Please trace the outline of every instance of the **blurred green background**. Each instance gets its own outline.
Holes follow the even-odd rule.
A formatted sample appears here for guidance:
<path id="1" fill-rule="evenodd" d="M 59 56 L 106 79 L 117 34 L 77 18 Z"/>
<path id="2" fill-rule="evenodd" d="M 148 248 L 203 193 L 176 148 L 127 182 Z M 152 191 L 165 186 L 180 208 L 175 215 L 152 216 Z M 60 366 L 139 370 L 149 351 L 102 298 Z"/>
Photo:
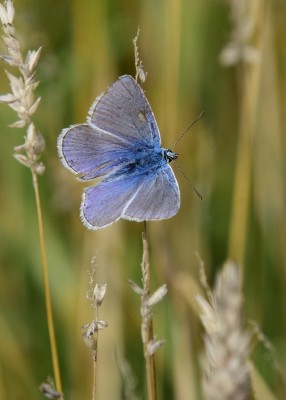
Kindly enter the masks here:
<path id="1" fill-rule="evenodd" d="M 153 290 L 166 281 L 169 295 L 155 308 L 155 333 L 167 343 L 157 354 L 159 399 L 201 399 L 200 364 L 203 351 L 203 334 L 194 297 L 199 291 L 197 251 L 204 261 L 211 285 L 223 262 L 229 257 L 240 263 L 244 272 L 245 314 L 247 320 L 255 320 L 274 346 L 275 358 L 259 343 L 254 347 L 252 359 L 264 382 L 276 398 L 285 399 L 286 331 L 286 206 L 285 202 L 286 50 L 286 1 L 161 0 L 123 1 L 107 0 L 23 0 L 14 2 L 16 9 L 15 23 L 24 51 L 44 46 L 36 75 L 40 83 L 37 93 L 43 98 L 35 117 L 35 124 L 47 141 L 43 159 L 47 172 L 39 179 L 44 218 L 52 298 L 65 399 L 86 399 L 91 397 L 92 367 L 91 356 L 81 337 L 80 326 L 95 317 L 86 297 L 91 259 L 96 256 L 98 282 L 108 282 L 106 298 L 100 310 L 100 315 L 110 326 L 99 334 L 98 399 L 124 399 L 116 357 L 125 357 L 138 380 L 136 391 L 143 398 L 145 383 L 140 327 L 140 301 L 127 284 L 128 277 L 140 284 L 141 240 L 142 224 L 121 220 L 107 229 L 94 232 L 86 230 L 80 222 L 79 209 L 83 187 L 59 162 L 56 149 L 57 136 L 64 127 L 85 121 L 87 112 L 95 97 L 122 74 L 135 74 L 133 40 L 140 25 L 139 52 L 148 76 L 144 87 L 160 128 L 163 146 L 172 148 L 174 141 L 204 109 L 205 115 L 178 144 L 179 164 L 204 198 L 200 201 L 179 171 L 175 171 L 180 186 L 182 202 L 179 213 L 171 220 L 149 223 Z M 0 233 L 0 398 L 4 400 L 40 399 L 39 385 L 52 371 L 43 292 L 36 209 L 30 171 L 16 162 L 12 156 L 14 146 L 23 143 L 23 131 L 7 128 L 17 118 L 9 108 L 1 104 L 0 195 L 1 214 Z M 7 93 L 8 86 L 3 63 L 0 74 L 0 92 Z"/>

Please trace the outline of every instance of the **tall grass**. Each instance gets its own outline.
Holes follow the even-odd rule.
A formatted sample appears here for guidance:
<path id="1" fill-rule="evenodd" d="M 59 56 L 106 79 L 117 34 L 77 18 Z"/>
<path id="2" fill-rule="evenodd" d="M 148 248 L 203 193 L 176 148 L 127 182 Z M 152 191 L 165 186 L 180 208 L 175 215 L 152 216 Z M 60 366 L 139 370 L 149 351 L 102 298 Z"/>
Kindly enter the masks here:
<path id="1" fill-rule="evenodd" d="M 21 164 L 30 169 L 32 177 L 32 184 L 34 189 L 37 214 L 39 229 L 39 237 L 43 278 L 43 282 L 45 297 L 46 311 L 54 375 L 57 389 L 61 393 L 62 389 L 55 336 L 49 281 L 45 238 L 44 231 L 41 201 L 39 191 L 38 176 L 43 174 L 45 170 L 43 163 L 39 161 L 45 147 L 45 143 L 43 137 L 37 130 L 33 121 L 34 114 L 37 109 L 41 99 L 40 96 L 35 100 L 34 92 L 39 83 L 35 80 L 37 66 L 41 49 L 29 51 L 25 57 L 21 50 L 21 45 L 18 39 L 14 23 L 15 10 L 12 2 L 8 0 L 2 5 L 0 5 L 0 16 L 3 32 L 2 38 L 8 53 L 1 57 L 4 62 L 18 70 L 18 76 L 6 71 L 10 86 L 10 92 L 1 96 L 0 102 L 9 105 L 17 114 L 18 120 L 9 126 L 12 128 L 25 128 L 26 132 L 24 139 L 24 143 L 14 148 L 14 157 Z"/>
<path id="2" fill-rule="evenodd" d="M 244 12 L 253 27 L 244 45 L 257 49 L 259 56 L 250 62 L 242 58 L 228 67 L 221 65 L 221 52 L 232 39 L 235 23 L 230 10 L 235 3 L 222 0 L 195 2 L 169 0 L 162 2 L 66 1 L 15 1 L 17 25 L 24 51 L 42 46 L 42 56 L 37 69 L 37 78 L 41 83 L 36 92 L 42 97 L 41 107 L 35 116 L 35 124 L 45 137 L 46 150 L 43 156 L 47 171 L 40 181 L 52 301 L 55 314 L 55 326 L 65 398 L 84 399 L 91 398 L 92 376 L 92 361 L 81 337 L 80 326 L 94 317 L 85 298 L 91 258 L 97 254 L 97 282 L 108 282 L 108 289 L 101 309 L 108 326 L 100 335 L 97 364 L 97 399 L 120 399 L 122 391 L 122 382 L 115 354 L 122 354 L 139 382 L 135 393 L 144 397 L 145 368 L 140 333 L 140 302 L 129 287 L 128 279 L 140 283 L 142 249 L 140 224 L 121 221 L 102 231 L 90 232 L 82 227 L 78 213 L 83 186 L 61 167 L 56 152 L 56 139 L 62 128 L 85 121 L 88 109 L 95 97 L 119 76 L 126 73 L 135 74 L 132 40 L 140 26 L 139 48 L 148 75 L 144 86 L 161 130 L 163 146 L 171 148 L 176 139 L 203 109 L 206 115 L 176 147 L 181 167 L 204 197 L 199 201 L 180 173 L 175 171 L 180 185 L 182 202 L 178 215 L 170 220 L 148 224 L 152 291 L 167 281 L 168 294 L 156 308 L 153 331 L 167 342 L 156 354 L 158 399 L 203 399 L 201 357 L 204 351 L 203 334 L 195 295 L 201 292 L 196 251 L 203 258 L 211 284 L 228 255 L 239 261 L 243 271 L 243 289 L 246 318 L 255 319 L 276 350 L 274 364 L 265 345 L 257 343 L 252 354 L 251 382 L 260 398 L 285 398 L 286 326 L 285 293 L 286 261 L 285 244 L 286 219 L 285 204 L 285 106 L 286 102 L 285 41 L 286 5 L 282 2 L 250 1 Z M 0 241 L 1 278 L 0 283 L 0 399 L 41 399 L 38 387 L 52 371 L 43 294 L 34 199 L 29 171 L 17 164 L 12 156 L 13 149 L 19 142 L 19 134 L 5 127 L 14 121 L 13 112 L 1 106 L 0 204 L 1 208 Z M 8 86 L 2 66 L 0 78 L 0 93 L 8 93 Z"/>

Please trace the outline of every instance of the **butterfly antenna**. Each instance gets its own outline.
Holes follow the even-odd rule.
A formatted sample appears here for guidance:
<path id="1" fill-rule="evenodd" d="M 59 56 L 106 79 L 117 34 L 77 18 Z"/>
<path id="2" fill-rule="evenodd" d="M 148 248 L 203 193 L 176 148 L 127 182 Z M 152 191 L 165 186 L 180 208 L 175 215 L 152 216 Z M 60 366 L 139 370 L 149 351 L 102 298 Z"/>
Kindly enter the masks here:
<path id="1" fill-rule="evenodd" d="M 194 124 L 202 118 L 204 114 L 204 112 L 203 110 L 200 114 L 191 124 L 178 138 L 174 143 L 172 147 L 173 149 L 177 144 L 183 137 L 191 128 Z"/>
<path id="2" fill-rule="evenodd" d="M 177 162 L 174 162 L 174 163 L 178 169 L 195 192 L 198 197 L 202 200 L 203 198 L 199 191 L 197 190 L 190 180 L 186 175 L 180 166 Z"/>

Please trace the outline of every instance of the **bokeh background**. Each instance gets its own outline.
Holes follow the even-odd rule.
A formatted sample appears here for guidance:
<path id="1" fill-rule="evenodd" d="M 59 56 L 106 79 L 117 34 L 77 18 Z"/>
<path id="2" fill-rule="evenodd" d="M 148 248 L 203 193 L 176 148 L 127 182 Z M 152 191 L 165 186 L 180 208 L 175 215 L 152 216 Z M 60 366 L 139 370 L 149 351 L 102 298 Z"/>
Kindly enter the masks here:
<path id="1" fill-rule="evenodd" d="M 99 316 L 110 324 L 99 336 L 98 399 L 124 399 L 118 360 L 126 359 L 138 383 L 135 392 L 144 398 L 145 371 L 140 334 L 140 301 L 127 284 L 128 277 L 140 284 L 141 240 L 142 224 L 120 221 L 105 230 L 94 232 L 86 230 L 80 222 L 79 209 L 83 184 L 62 167 L 57 156 L 56 139 L 61 130 L 71 124 L 84 122 L 93 99 L 122 74 L 135 74 L 133 40 L 140 25 L 139 52 L 148 76 L 144 87 L 160 128 L 163 145 L 171 148 L 176 139 L 204 109 L 205 115 L 176 146 L 181 167 L 204 198 L 200 201 L 179 171 L 175 171 L 180 186 L 182 202 L 180 212 L 171 220 L 148 223 L 151 251 L 152 289 L 167 282 L 169 294 L 155 309 L 155 333 L 167 342 L 157 354 L 159 399 L 201 399 L 201 361 L 203 350 L 203 330 L 200 323 L 195 295 L 200 292 L 197 252 L 203 261 L 211 284 L 224 261 L 229 258 L 237 261 L 243 270 L 246 321 L 255 320 L 273 345 L 273 353 L 254 338 L 252 359 L 261 380 L 263 398 L 285 398 L 286 332 L 286 206 L 285 202 L 286 50 L 286 4 L 284 0 L 206 0 L 198 1 L 176 0 L 108 1 L 92 0 L 15 0 L 16 14 L 15 22 L 24 51 L 44 46 L 36 75 L 40 83 L 37 93 L 43 98 L 35 117 L 36 125 L 46 139 L 46 150 L 43 157 L 47 172 L 39 181 L 44 217 L 51 289 L 65 399 L 85 399 L 91 397 L 92 373 L 91 355 L 82 340 L 80 327 L 95 317 L 86 296 L 91 259 L 95 257 L 98 282 L 108 282 L 108 291 Z M 4 400 L 40 399 L 39 385 L 52 373 L 43 291 L 36 210 L 30 171 L 16 162 L 12 155 L 14 146 L 22 143 L 24 132 L 6 127 L 17 118 L 5 105 L 1 105 L 0 212 L 0 398 Z M 0 72 L 0 92 L 7 93 L 8 87 L 3 65 Z"/>

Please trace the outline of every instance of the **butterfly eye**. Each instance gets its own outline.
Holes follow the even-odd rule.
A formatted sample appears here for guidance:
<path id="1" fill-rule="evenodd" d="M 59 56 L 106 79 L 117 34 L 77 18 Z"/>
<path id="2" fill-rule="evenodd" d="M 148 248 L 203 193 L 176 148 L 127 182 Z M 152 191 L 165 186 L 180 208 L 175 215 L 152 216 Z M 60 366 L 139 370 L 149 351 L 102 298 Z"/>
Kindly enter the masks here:
<path id="1" fill-rule="evenodd" d="M 171 162 L 176 159 L 178 158 L 178 154 L 173 152 L 169 149 L 166 149 L 164 152 L 164 158 L 167 162 Z"/>

